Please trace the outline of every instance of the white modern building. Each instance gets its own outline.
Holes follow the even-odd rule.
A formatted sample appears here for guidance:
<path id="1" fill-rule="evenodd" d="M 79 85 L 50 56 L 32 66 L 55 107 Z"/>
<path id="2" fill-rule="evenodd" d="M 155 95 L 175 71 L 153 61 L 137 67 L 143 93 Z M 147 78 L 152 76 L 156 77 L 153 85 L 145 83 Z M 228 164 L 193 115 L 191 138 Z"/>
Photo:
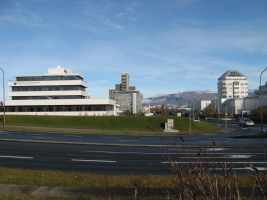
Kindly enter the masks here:
<path id="1" fill-rule="evenodd" d="M 238 98 L 226 99 L 222 99 L 222 101 L 220 104 L 221 113 L 226 113 L 229 115 L 233 114 L 231 115 L 237 114 L 242 115 L 242 113 L 252 112 L 251 111 L 251 110 L 259 108 L 261 106 L 260 102 L 260 98 L 256 97 L 246 97 L 244 98 Z M 262 106 L 267 106 L 267 97 L 266 97 L 262 99 Z"/>
<path id="2" fill-rule="evenodd" d="M 226 71 L 218 80 L 218 85 L 217 83 L 218 91 L 218 99 L 229 98 L 243 98 L 248 96 L 248 84 L 247 77 L 235 70 L 228 70 L 230 71 Z"/>
<path id="3" fill-rule="evenodd" d="M 88 84 L 84 81 L 84 77 L 77 73 L 72 73 L 70 69 L 64 69 L 59 66 L 56 68 L 49 68 L 48 73 L 42 74 L 34 74 L 16 75 L 16 81 L 9 81 L 8 84 L 12 89 L 8 94 L 12 100 L 5 101 L 5 110 L 7 115 L 57 115 L 90 116 L 94 115 L 99 116 L 107 116 L 116 115 L 115 101 L 110 99 L 90 99 L 90 95 L 86 91 Z"/>
<path id="4" fill-rule="evenodd" d="M 211 100 L 198 100 L 200 101 L 195 101 L 191 103 L 191 111 L 192 109 L 194 113 L 195 111 L 195 113 L 204 111 L 208 108 L 211 108 Z"/>

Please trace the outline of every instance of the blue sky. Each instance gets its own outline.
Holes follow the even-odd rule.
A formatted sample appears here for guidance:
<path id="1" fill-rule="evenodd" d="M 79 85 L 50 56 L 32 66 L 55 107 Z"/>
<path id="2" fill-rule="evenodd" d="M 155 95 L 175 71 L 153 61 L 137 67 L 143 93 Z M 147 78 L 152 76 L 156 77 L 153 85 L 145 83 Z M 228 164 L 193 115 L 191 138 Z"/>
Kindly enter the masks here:
<path id="1" fill-rule="evenodd" d="M 116 83 L 120 83 L 121 73 L 126 72 L 130 73 L 131 84 L 137 88 L 143 94 L 144 98 L 193 90 L 208 90 L 216 92 L 218 78 L 228 70 L 237 70 L 248 77 L 249 91 L 258 88 L 260 81 L 260 74 L 267 66 L 267 0 L 224 0 L 220 1 L 208 0 L 138 0 L 134 1 L 122 0 L 55 0 L 51 1 L 43 0 L 0 0 L 0 67 L 5 71 L 5 83 L 6 93 L 11 90 L 7 85 L 7 80 L 15 80 L 15 74 L 38 74 L 47 73 L 48 68 L 59 66 L 66 68 L 70 68 L 73 72 L 82 74 L 89 85 L 87 91 L 91 94 L 91 98 L 108 98 L 108 90 L 114 88 Z M 267 81 L 267 70 L 262 76 L 262 84 Z"/>

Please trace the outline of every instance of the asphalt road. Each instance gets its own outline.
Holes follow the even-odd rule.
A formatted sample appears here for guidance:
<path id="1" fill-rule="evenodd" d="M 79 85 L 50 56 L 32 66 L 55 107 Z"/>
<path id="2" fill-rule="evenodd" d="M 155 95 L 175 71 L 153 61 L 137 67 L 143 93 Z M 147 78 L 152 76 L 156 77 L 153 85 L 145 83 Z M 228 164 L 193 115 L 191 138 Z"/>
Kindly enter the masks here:
<path id="1" fill-rule="evenodd" d="M 168 174 L 170 169 L 170 164 L 175 165 L 182 169 L 189 163 L 207 163 L 211 171 L 214 165 L 218 174 L 222 172 L 224 167 L 228 168 L 232 168 L 239 174 L 246 174 L 252 170 L 249 166 L 251 164 L 259 170 L 264 170 L 264 165 L 266 162 L 266 155 L 265 150 L 267 142 L 267 138 L 237 139 L 233 138 L 234 136 L 259 134 L 259 126 L 248 128 L 241 128 L 235 123 L 227 123 L 228 127 L 237 128 L 236 132 L 221 134 L 223 133 L 195 134 L 190 135 L 182 134 L 168 137 L 144 136 L 94 135 L 70 134 L 43 133 L 41 132 L 32 133 L 7 131 L 0 132 L 0 165 L 4 167 L 29 169 L 40 170 L 52 170 L 68 172 L 76 172 L 100 174 L 130 174 L 134 173 L 143 174 Z M 198 155 L 201 145 L 204 154 Z M 225 125 L 215 121 L 215 125 Z M 179 138 L 183 137 L 184 142 Z M 171 160 L 166 159 L 170 156 Z"/>
<path id="2" fill-rule="evenodd" d="M 65 134 L 34 132 L 27 132 L 29 133 L 14 131 L 4 131 L 0 132 L 0 140 L 9 140 L 33 142 L 46 142 L 48 143 L 53 142 L 83 144 L 93 145 L 94 144 L 102 144 L 109 145 L 113 144 L 118 145 L 124 145 L 128 146 L 132 145 L 136 146 L 157 145 L 167 145 L 175 143 L 177 145 L 182 145 L 183 143 L 179 138 L 180 135 L 184 140 L 187 145 L 211 145 L 215 142 L 217 145 L 226 146 L 255 146 L 262 147 L 267 145 L 267 138 L 252 138 L 248 139 L 240 138 L 233 138 L 239 136 L 258 135 L 260 132 L 260 126 L 251 127 L 245 128 L 238 126 L 237 122 L 233 121 L 228 121 L 226 127 L 237 131 L 226 133 L 203 133 L 191 134 L 185 133 L 173 134 L 173 136 L 167 136 L 169 137 L 162 136 L 158 137 L 156 133 L 152 136 L 134 136 L 106 135 L 92 134 L 88 135 L 84 134 Z M 221 121 L 217 120 L 212 120 L 209 122 L 215 125 L 225 127 L 225 123 Z M 267 130 L 266 125 L 263 129 Z"/>
<path id="3" fill-rule="evenodd" d="M 220 163 L 225 162 L 228 167 L 232 167 L 240 173 L 248 172 L 249 167 L 249 163 L 263 171 L 265 153 L 263 149 L 259 148 L 202 148 L 207 153 L 198 157 L 199 148 L 177 148 L 175 145 L 166 147 L 129 147 L 113 146 L 83 145 L 57 144 L 22 142 L 12 142 L 0 141 L 0 162 L 2 167 L 18 168 L 40 170 L 52 170 L 68 172 L 75 172 L 103 174 L 130 174 L 135 172 L 139 174 L 168 174 L 163 170 L 169 170 L 170 160 L 167 159 L 167 155 L 171 157 L 171 161 L 180 166 L 185 166 L 188 162 L 195 163 L 201 162 L 214 163 Z M 221 171 L 221 165 L 216 165 L 217 170 Z"/>

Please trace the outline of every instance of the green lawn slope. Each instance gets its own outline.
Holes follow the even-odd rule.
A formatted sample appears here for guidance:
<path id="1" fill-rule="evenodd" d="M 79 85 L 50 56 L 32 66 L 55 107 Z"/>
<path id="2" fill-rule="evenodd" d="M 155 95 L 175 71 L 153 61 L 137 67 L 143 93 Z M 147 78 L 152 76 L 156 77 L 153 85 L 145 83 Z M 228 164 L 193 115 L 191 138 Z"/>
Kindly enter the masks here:
<path id="1" fill-rule="evenodd" d="M 109 130 L 136 131 L 161 131 L 164 129 L 164 125 L 167 121 L 167 119 L 174 119 L 174 129 L 176 129 L 180 132 L 190 132 L 190 122 L 189 118 L 181 117 L 159 117 L 123 116 L 33 116 L 8 115 L 6 118 L 6 125 L 29 126 L 63 128 L 75 128 L 86 129 Z M 217 127 L 205 122 L 195 121 L 191 120 L 191 132 L 211 132 L 220 130 L 222 128 Z"/>

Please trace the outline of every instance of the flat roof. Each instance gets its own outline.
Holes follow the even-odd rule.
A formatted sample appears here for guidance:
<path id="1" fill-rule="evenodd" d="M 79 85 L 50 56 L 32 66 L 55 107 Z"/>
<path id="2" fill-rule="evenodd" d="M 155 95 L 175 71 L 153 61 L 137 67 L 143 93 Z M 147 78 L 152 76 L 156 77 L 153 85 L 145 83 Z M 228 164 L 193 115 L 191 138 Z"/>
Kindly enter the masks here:
<path id="1" fill-rule="evenodd" d="M 82 78 L 84 78 L 83 76 L 78 73 L 66 74 L 51 74 L 45 73 L 47 74 L 23 74 L 15 75 L 15 77 L 35 77 L 39 76 L 37 77 L 48 76 L 78 76 Z"/>

